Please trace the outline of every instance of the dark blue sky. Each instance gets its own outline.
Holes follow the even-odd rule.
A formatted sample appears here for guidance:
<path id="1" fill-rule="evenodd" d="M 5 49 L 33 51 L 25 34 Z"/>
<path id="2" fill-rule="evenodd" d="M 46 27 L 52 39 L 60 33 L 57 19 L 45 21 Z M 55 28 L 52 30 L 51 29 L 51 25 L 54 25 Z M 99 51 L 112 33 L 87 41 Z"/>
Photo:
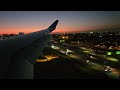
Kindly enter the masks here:
<path id="1" fill-rule="evenodd" d="M 31 32 L 37 31 L 41 29 L 45 29 L 46 28 L 51 24 L 57 19 L 59 20 L 58 26 L 54 32 L 74 32 L 79 31 L 79 32 L 83 31 L 88 30 L 105 27 L 109 26 L 114 25 L 120 24 L 120 11 L 0 11 L 0 33 L 16 33 L 21 32 L 21 31 L 26 33 Z"/>

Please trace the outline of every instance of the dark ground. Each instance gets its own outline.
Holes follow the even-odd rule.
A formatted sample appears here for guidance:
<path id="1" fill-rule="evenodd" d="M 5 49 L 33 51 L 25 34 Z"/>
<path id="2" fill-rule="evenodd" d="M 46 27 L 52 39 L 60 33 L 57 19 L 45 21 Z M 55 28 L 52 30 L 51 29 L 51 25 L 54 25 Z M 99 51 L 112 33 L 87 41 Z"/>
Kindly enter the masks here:
<path id="1" fill-rule="evenodd" d="M 47 62 L 36 63 L 34 67 L 35 67 L 34 70 L 34 79 L 110 79 L 104 72 L 95 70 L 96 69 L 91 68 L 88 64 L 83 62 L 79 62 L 70 58 L 69 58 L 65 56 L 50 48 L 45 48 L 44 52 L 43 50 L 45 56 L 46 55 L 57 55 L 60 57 Z"/>
<path id="2" fill-rule="evenodd" d="M 35 65 L 35 75 L 34 73 L 35 77 L 33 78 L 38 79 L 110 79 L 109 77 L 102 72 L 91 69 L 87 71 L 82 70 L 80 67 L 83 67 L 90 68 L 84 63 L 73 62 L 69 60 L 61 58 L 58 59 L 55 59 L 51 61 L 47 62 L 37 63 Z"/>

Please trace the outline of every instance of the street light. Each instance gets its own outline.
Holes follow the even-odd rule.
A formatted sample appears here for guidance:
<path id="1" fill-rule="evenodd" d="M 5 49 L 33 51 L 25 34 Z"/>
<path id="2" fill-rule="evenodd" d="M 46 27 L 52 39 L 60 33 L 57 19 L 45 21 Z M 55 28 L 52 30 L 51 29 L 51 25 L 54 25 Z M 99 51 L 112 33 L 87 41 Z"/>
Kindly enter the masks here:
<path id="1" fill-rule="evenodd" d="M 112 55 L 112 52 L 107 52 L 107 55 Z"/>
<path id="2" fill-rule="evenodd" d="M 68 38 L 68 37 L 69 36 L 65 37 Z"/>
<path id="3" fill-rule="evenodd" d="M 120 54 L 120 51 L 117 51 L 116 54 Z"/>

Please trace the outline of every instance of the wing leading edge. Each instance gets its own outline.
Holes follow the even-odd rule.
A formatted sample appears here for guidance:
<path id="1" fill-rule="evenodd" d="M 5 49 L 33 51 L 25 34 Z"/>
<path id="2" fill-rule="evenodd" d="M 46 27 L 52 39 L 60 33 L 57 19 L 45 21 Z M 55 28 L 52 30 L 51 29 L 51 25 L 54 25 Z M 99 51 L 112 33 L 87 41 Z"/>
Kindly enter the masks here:
<path id="1" fill-rule="evenodd" d="M 0 78 L 12 78 L 33 79 L 34 75 L 34 65 L 35 61 L 40 55 L 44 49 L 46 45 L 49 41 L 50 40 L 50 36 L 49 33 L 56 29 L 56 27 L 58 23 L 59 20 L 56 20 L 53 24 L 46 29 L 44 30 L 31 33 L 24 35 L 18 36 L 11 38 L 10 38 L 3 40 L 0 41 Z"/>

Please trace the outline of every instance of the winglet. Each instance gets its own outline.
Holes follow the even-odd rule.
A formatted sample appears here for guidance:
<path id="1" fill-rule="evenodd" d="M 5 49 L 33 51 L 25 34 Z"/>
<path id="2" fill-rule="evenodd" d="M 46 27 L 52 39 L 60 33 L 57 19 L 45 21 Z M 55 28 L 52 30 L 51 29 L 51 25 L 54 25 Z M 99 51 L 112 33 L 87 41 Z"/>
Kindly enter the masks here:
<path id="1" fill-rule="evenodd" d="M 59 20 L 57 20 L 49 27 L 47 28 L 51 31 L 50 32 L 56 29 L 57 24 Z"/>

